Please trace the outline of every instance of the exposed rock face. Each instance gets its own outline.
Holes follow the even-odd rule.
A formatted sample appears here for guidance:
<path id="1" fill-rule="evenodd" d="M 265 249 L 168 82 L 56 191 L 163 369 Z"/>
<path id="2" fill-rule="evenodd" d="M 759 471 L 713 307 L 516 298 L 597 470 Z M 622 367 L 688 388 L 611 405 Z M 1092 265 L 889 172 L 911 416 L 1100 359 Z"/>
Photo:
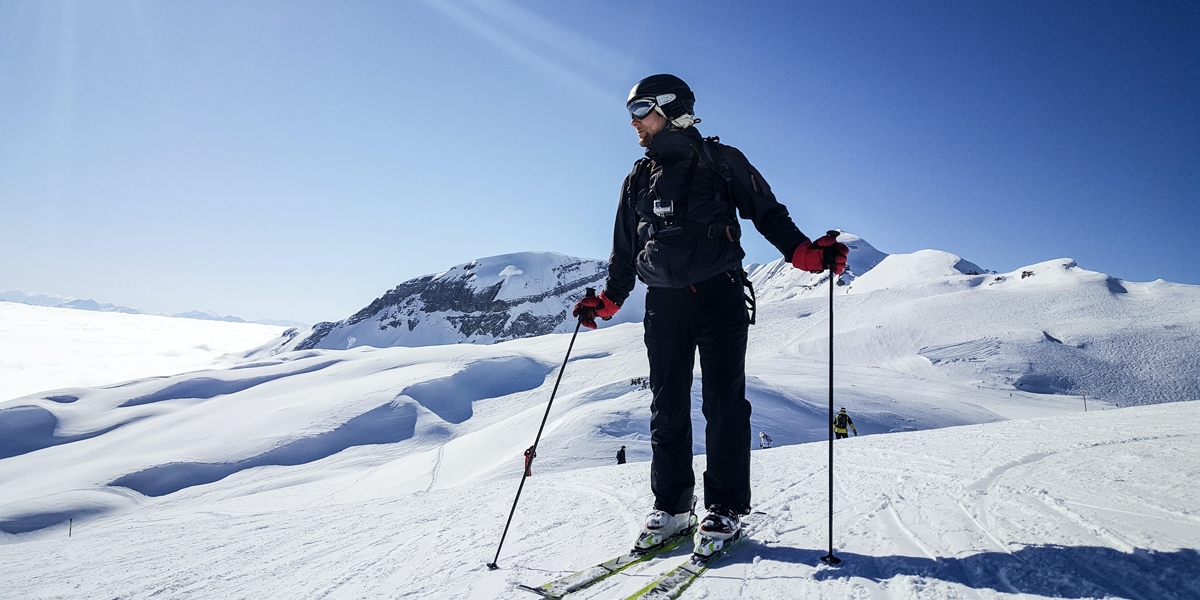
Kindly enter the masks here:
<path id="1" fill-rule="evenodd" d="M 283 340 L 278 350 L 342 349 L 360 346 L 419 346 L 461 342 L 490 343 L 569 330 L 574 322 L 570 309 L 589 287 L 601 288 L 607 273 L 607 262 L 571 257 L 559 254 L 530 252 L 480 259 L 435 275 L 422 276 L 402 283 L 343 321 L 317 323 L 309 334 L 296 341 Z"/>

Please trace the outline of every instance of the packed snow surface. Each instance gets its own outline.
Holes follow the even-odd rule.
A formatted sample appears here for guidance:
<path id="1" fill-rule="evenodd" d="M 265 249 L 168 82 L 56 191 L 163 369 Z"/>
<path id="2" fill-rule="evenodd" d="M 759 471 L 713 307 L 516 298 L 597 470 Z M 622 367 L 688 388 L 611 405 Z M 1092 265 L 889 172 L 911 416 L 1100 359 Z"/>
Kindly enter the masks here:
<path id="1" fill-rule="evenodd" d="M 1200 597 L 1200 486 L 1200 403 L 1188 402 L 887 435 L 864 435 L 837 443 L 834 547 L 843 564 L 825 568 L 818 559 L 827 552 L 826 444 L 810 443 L 753 452 L 752 472 L 756 509 L 762 512 L 746 541 L 686 593 L 684 598 L 997 598 L 1008 597 L 1184 599 Z M 446 448 L 400 460 L 362 454 L 340 466 L 315 464 L 302 468 L 263 467 L 255 476 L 152 502 L 122 517 L 80 522 L 69 538 L 65 526 L 0 545 L 4 595 L 15 598 L 497 598 L 533 598 L 515 584 L 537 584 L 615 555 L 630 545 L 650 504 L 647 462 L 544 473 L 534 465 L 496 571 L 488 571 L 519 476 L 518 468 L 495 480 L 443 487 L 438 476 L 464 470 Z M 573 597 L 591 599 L 620 597 L 644 585 L 650 576 L 686 559 L 682 551 L 616 576 Z M 423 485 L 398 485 L 395 478 L 419 472 Z M 483 456 L 491 440 L 473 441 L 475 456 Z"/>
<path id="2" fill-rule="evenodd" d="M 538 584 L 627 550 L 652 502 L 648 483 L 650 393 L 640 382 L 647 374 L 641 324 L 629 321 L 578 334 L 558 333 L 492 344 L 284 351 L 231 366 L 94 387 L 56 389 L 0 403 L 0 595 L 22 598 L 376 598 L 525 598 L 517 583 Z M 835 287 L 836 403 L 849 409 L 860 435 L 837 443 L 833 545 L 843 565 L 829 569 L 817 559 L 828 551 L 827 488 L 829 279 L 774 262 L 754 270 L 759 323 L 751 329 L 747 365 L 753 432 L 767 431 L 777 447 L 752 452 L 755 519 L 748 540 L 683 596 L 687 598 L 919 598 L 1062 597 L 1197 598 L 1200 567 L 1200 403 L 1200 352 L 1200 288 L 1162 282 L 1124 283 L 1060 258 L 1008 273 L 987 273 L 946 252 L 885 255 L 848 236 L 858 253 Z M 563 376 L 499 563 L 502 570 L 488 571 L 522 472 L 522 454 L 533 442 L 559 374 Z M 572 596 L 583 599 L 623 597 L 684 557 L 685 549 Z M 692 389 L 695 471 L 705 468 L 698 377 Z M 496 282 L 535 278 L 531 265 L 503 261 Z M 627 445 L 630 465 L 613 465 L 619 446 Z M 30 356 L 57 351 L 31 343 Z"/>

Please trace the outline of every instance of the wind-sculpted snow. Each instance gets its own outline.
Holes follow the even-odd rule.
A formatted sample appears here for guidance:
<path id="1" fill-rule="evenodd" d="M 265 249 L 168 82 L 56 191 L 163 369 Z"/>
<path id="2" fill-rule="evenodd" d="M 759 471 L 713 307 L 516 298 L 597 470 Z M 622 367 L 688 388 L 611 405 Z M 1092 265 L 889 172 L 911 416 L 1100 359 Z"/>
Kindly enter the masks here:
<path id="1" fill-rule="evenodd" d="M 543 384 L 546 375 L 553 370 L 527 357 L 512 357 L 474 362 L 449 377 L 415 384 L 404 389 L 401 393 L 412 398 L 447 422 L 456 424 L 465 422 L 473 415 L 472 404 L 477 401 L 534 389 Z"/>
<path id="2" fill-rule="evenodd" d="M 58 436 L 55 432 L 59 424 L 59 419 L 50 411 L 39 406 L 26 405 L 0 409 L 0 459 L 12 457 L 54 446 L 89 439 L 101 435 L 138 420 L 136 418 L 98 430 L 74 435 Z"/>
<path id="3" fill-rule="evenodd" d="M 109 485 L 126 487 L 150 497 L 167 495 L 188 487 L 212 483 L 246 469 L 271 465 L 292 466 L 314 462 L 355 446 L 396 443 L 413 437 L 417 420 L 416 406 L 407 402 L 391 402 L 351 419 L 342 425 L 330 431 L 286 442 L 280 446 L 257 456 L 229 463 L 173 463 L 157 466 L 117 478 Z"/>
<path id="4" fill-rule="evenodd" d="M 223 379 L 212 377 L 198 377 L 190 378 L 168 386 L 158 391 L 126 401 L 119 406 L 127 407 L 178 399 L 210 399 L 217 396 L 238 393 L 268 382 L 291 376 L 315 372 L 326 368 L 340 362 L 335 360 L 318 363 L 293 372 L 283 372 L 240 379 Z"/>
<path id="5" fill-rule="evenodd" d="M 98 507 L 92 508 L 80 508 L 59 512 L 36 513 L 19 515 L 0 520 L 0 532 L 11 534 L 17 534 L 33 532 L 64 523 L 72 519 L 84 519 L 107 512 L 103 509 Z"/>
<path id="6" fill-rule="evenodd" d="M 748 539 L 691 588 L 685 597 L 935 600 L 978 597 L 1188 599 L 1200 596 L 1200 493 L 1186 475 L 1200 469 L 1200 403 L 1170 404 L 888 435 L 867 435 L 838 442 L 833 546 L 842 563 L 833 569 L 819 563 L 827 551 L 826 441 L 752 452 L 753 504 L 761 514 Z M 214 597 L 387 597 L 402 592 L 415 598 L 519 600 L 529 595 L 514 584 L 533 584 L 583 568 L 624 549 L 635 536 L 652 501 L 645 455 L 630 464 L 554 471 L 535 461 L 495 572 L 484 568 L 504 527 L 520 473 L 519 453 L 504 478 L 400 492 L 393 479 L 417 467 L 445 475 L 454 442 L 423 455 L 396 460 L 380 445 L 352 471 L 339 473 L 327 462 L 298 465 L 289 479 L 260 481 L 250 494 L 231 478 L 208 485 L 212 494 L 147 499 L 143 508 L 115 519 L 98 519 L 76 512 L 74 536 L 46 529 L 28 512 L 0 520 L 3 590 L 14 597 L 132 597 L 187 594 L 190 589 Z M 633 568 L 572 596 L 587 600 L 624 597 L 661 570 L 684 559 L 683 553 Z M 571 408 L 600 406 L 646 393 L 623 382 L 568 393 L 559 422 L 585 416 Z M 589 447 L 560 442 L 539 447 L 539 454 L 585 456 Z M 489 441 L 477 439 L 473 450 L 477 462 L 496 450 Z M 46 511 L 42 518 L 66 518 L 64 511 Z"/>

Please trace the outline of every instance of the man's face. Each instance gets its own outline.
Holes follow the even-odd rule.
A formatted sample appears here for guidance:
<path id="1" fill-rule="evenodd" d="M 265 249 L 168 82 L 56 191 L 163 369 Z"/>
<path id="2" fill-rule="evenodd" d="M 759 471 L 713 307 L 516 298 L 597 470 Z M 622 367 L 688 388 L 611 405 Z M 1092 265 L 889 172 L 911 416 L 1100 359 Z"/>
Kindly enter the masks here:
<path id="1" fill-rule="evenodd" d="M 637 132 L 640 146 L 647 147 L 654 135 L 665 128 L 667 124 L 666 119 L 656 111 L 651 111 L 647 116 L 641 119 L 631 118 L 631 124 Z"/>

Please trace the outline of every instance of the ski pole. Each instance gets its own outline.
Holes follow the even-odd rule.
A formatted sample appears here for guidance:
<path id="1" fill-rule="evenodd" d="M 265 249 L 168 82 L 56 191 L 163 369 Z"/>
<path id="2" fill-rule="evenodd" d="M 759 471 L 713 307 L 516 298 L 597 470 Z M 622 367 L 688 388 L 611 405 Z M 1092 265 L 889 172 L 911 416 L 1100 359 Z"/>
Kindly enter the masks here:
<path id="1" fill-rule="evenodd" d="M 493 561 L 486 564 L 489 570 L 495 570 L 499 568 L 497 561 L 510 526 L 525 482 L 530 473 L 533 458 L 536 456 L 536 448 L 542 434 L 568 360 L 583 319 L 582 314 L 576 325 L 556 381 L 542 421 L 535 438 L 534 444 L 527 450 L 530 454 L 526 459 L 522 477 Z M 586 288 L 586 297 L 595 297 L 595 288 Z"/>
<path id="2" fill-rule="evenodd" d="M 829 458 L 828 470 L 829 474 L 829 553 L 819 559 L 826 564 L 837 564 L 842 561 L 833 554 L 833 512 L 834 508 L 833 499 L 834 488 L 833 481 L 834 459 L 833 455 L 834 435 L 833 427 L 834 417 L 834 360 L 833 356 L 834 346 L 834 317 L 833 304 L 836 274 L 836 257 L 826 255 L 825 260 L 830 277 L 829 318 Z M 827 235 L 836 239 L 841 232 L 834 230 L 828 230 Z"/>

